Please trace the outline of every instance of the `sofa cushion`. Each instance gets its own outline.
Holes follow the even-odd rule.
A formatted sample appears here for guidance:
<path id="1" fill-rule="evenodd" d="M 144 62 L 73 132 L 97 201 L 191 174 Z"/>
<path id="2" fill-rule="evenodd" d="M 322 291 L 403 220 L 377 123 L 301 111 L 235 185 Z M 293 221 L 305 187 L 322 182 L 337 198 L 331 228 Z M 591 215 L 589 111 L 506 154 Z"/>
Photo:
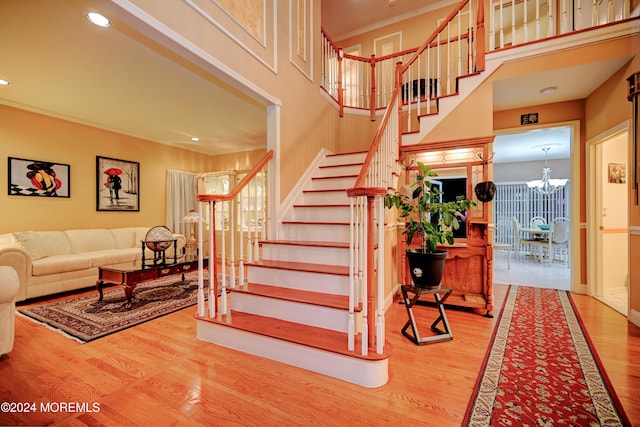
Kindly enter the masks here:
<path id="1" fill-rule="evenodd" d="M 68 239 L 65 233 L 61 231 L 40 231 L 35 233 L 40 236 L 40 237 L 48 248 L 48 256 L 71 254 L 71 247 Z"/>
<path id="2" fill-rule="evenodd" d="M 28 231 L 26 232 L 16 232 L 12 233 L 15 246 L 24 250 L 31 256 L 32 260 L 38 260 L 46 257 L 49 255 L 47 246 L 39 234 L 32 231 Z"/>
<path id="3" fill-rule="evenodd" d="M 116 249 L 126 249 L 135 247 L 140 249 L 140 241 L 136 240 L 138 233 L 146 233 L 147 228 L 135 227 L 129 227 L 125 228 L 119 228 L 110 230 L 114 238 Z"/>
<path id="4" fill-rule="evenodd" d="M 74 254 L 78 254 L 95 251 L 111 249 L 115 249 L 115 242 L 112 233 L 107 229 L 78 229 L 76 230 L 69 230 L 65 231 L 71 246 L 71 252 Z"/>
<path id="5" fill-rule="evenodd" d="M 70 254 L 68 255 L 63 255 L 51 256 L 37 260 L 32 263 L 32 272 L 33 276 L 40 276 L 67 272 L 72 271 L 87 269 L 91 267 L 91 258 L 80 254 Z"/>
<path id="6" fill-rule="evenodd" d="M 136 261 L 136 255 L 140 250 L 132 248 L 126 249 L 118 249 L 99 251 L 89 252 L 81 255 L 88 257 L 91 261 L 91 267 L 98 267 L 123 263 Z"/>

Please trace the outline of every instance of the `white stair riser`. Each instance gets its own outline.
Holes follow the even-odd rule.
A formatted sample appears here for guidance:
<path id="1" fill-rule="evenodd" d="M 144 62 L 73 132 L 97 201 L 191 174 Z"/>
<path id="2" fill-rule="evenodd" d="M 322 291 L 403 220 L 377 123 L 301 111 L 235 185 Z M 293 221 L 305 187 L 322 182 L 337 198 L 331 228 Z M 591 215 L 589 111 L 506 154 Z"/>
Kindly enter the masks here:
<path id="1" fill-rule="evenodd" d="M 320 163 L 321 166 L 334 165 L 340 165 L 354 163 L 363 163 L 367 155 L 366 151 L 361 153 L 354 153 L 335 155 L 329 155 L 324 158 Z"/>
<path id="2" fill-rule="evenodd" d="M 319 168 L 315 174 L 314 172 L 314 177 L 328 177 L 335 176 L 354 175 L 358 175 L 362 167 L 362 164 L 346 164 L 348 165 L 343 165 L 328 167 L 323 167 Z"/>
<path id="3" fill-rule="evenodd" d="M 313 192 L 303 192 L 303 200 L 304 204 L 350 204 L 350 199 L 347 195 L 346 190 L 337 190 L 335 191 Z"/>
<path id="4" fill-rule="evenodd" d="M 316 190 L 324 190 L 343 189 L 352 188 L 355 182 L 356 178 L 351 176 L 349 177 L 340 177 L 320 178 L 316 178 L 312 179 L 311 189 Z"/>
<path id="5" fill-rule="evenodd" d="M 377 361 L 366 360 L 342 355 L 294 343 L 252 333 L 204 321 L 197 321 L 197 337 L 201 340 L 294 366 L 369 388 L 380 387 L 388 382 L 388 358 Z"/>
<path id="6" fill-rule="evenodd" d="M 265 243 L 262 247 L 262 256 L 264 260 L 273 260 L 308 263 L 348 266 L 349 256 L 349 252 L 348 248 L 338 248 L 311 246 L 289 245 L 282 245 Z"/>
<path id="7" fill-rule="evenodd" d="M 337 242 L 349 242 L 349 225 L 319 224 L 283 224 L 285 239 L 290 240 L 324 241 Z"/>
<path id="8" fill-rule="evenodd" d="M 257 295 L 235 292 L 231 299 L 231 310 L 284 320 L 302 324 L 336 331 L 346 333 L 348 328 L 349 311 L 333 308 L 313 305 L 292 301 L 270 298 Z"/>
<path id="9" fill-rule="evenodd" d="M 298 221 L 349 221 L 350 215 L 350 210 L 349 206 L 345 205 L 343 206 L 324 206 L 320 207 L 314 206 L 296 206 L 293 208 L 294 214 L 294 219 Z"/>
<path id="10" fill-rule="evenodd" d="M 289 270 L 270 268 L 250 265 L 247 272 L 248 281 L 252 283 L 268 285 L 273 285 L 285 288 L 305 290 L 338 295 L 348 295 L 348 286 L 349 280 L 348 276 L 337 275 L 313 272 Z"/>

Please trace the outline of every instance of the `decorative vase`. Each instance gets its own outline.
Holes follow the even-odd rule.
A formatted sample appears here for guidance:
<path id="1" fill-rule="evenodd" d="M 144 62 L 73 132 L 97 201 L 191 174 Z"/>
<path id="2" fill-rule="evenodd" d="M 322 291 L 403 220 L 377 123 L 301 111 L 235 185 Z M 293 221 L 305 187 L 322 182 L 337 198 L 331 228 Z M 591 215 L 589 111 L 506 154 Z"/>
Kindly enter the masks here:
<path id="1" fill-rule="evenodd" d="M 437 250 L 431 253 L 424 253 L 418 250 L 407 250 L 406 253 L 408 260 L 411 276 L 415 286 L 422 288 L 431 288 L 439 286 L 443 275 L 447 251 L 441 250 Z"/>

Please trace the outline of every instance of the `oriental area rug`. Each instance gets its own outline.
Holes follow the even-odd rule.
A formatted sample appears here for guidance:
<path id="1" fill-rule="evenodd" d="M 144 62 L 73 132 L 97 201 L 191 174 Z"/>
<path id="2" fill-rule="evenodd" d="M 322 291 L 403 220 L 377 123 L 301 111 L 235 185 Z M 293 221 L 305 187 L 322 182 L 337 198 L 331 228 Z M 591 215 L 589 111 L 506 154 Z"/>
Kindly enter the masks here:
<path id="1" fill-rule="evenodd" d="M 91 341 L 196 304 L 197 300 L 197 270 L 186 274 L 184 282 L 176 275 L 138 284 L 132 292 L 132 306 L 129 310 L 123 306 L 127 299 L 120 285 L 105 289 L 103 300 L 98 302 L 98 292 L 86 294 L 17 310 L 20 314 L 45 325 L 83 343 Z M 205 280 L 205 288 L 209 282 Z"/>
<path id="2" fill-rule="evenodd" d="M 518 286 L 512 286 L 510 290 L 463 423 L 468 426 L 623 426 L 630 425 L 602 367 L 599 359 L 574 307 L 569 294 L 565 291 Z"/>

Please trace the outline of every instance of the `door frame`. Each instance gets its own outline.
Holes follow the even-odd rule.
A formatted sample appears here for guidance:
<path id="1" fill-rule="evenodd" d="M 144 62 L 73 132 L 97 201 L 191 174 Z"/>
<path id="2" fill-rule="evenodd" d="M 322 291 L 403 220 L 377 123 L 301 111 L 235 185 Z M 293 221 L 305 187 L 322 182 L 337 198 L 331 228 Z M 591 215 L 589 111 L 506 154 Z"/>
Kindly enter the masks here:
<path id="1" fill-rule="evenodd" d="M 585 199 L 587 218 L 587 240 L 586 244 L 587 254 L 587 281 L 586 294 L 592 296 L 597 296 L 602 294 L 603 287 L 600 279 L 598 280 L 600 274 L 597 245 L 600 243 L 601 235 L 599 232 L 599 195 L 602 190 L 600 183 L 601 172 L 598 167 L 598 146 L 608 140 L 622 133 L 630 134 L 631 124 L 629 119 L 619 124 L 586 141 L 586 155 L 585 166 L 586 186 Z"/>

